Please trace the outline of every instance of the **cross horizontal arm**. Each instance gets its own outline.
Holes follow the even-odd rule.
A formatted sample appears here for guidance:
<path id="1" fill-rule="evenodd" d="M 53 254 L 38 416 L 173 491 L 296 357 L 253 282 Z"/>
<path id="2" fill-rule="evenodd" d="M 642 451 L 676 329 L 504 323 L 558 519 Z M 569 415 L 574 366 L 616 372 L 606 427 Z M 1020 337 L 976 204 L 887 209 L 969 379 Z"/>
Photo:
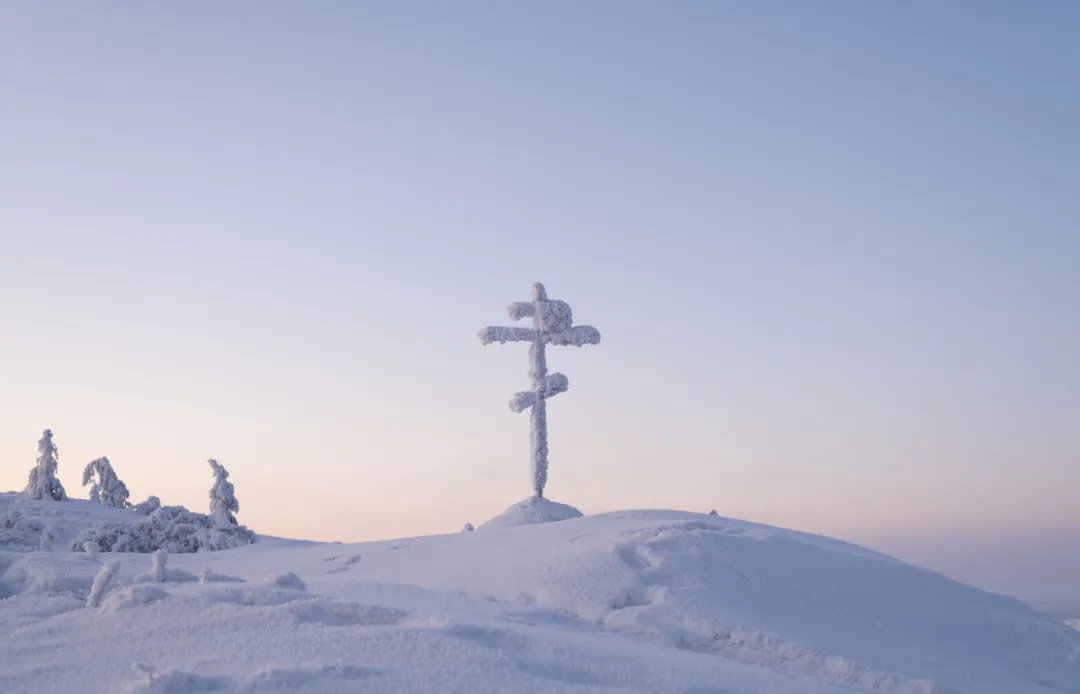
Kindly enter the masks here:
<path id="1" fill-rule="evenodd" d="M 514 412 L 519 414 L 530 407 L 534 406 L 539 399 L 537 393 L 530 391 L 523 391 L 514 394 L 509 403 L 509 407 Z"/>
<path id="2" fill-rule="evenodd" d="M 547 375 L 545 381 L 545 390 L 544 397 L 548 398 L 567 391 L 569 382 L 567 377 L 564 374 L 556 372 Z"/>
<path id="3" fill-rule="evenodd" d="M 595 327 L 586 325 L 578 325 L 564 331 L 549 333 L 544 335 L 545 342 L 553 345 L 568 346 L 582 346 L 588 344 L 594 345 L 600 343 L 600 332 Z"/>
<path id="4" fill-rule="evenodd" d="M 517 341 L 530 342 L 534 340 L 536 335 L 535 331 L 531 328 L 515 327 L 493 326 L 489 326 L 484 328 L 479 332 L 478 336 L 481 342 L 486 345 L 495 342 L 502 344 Z"/>
<path id="5" fill-rule="evenodd" d="M 535 315 L 535 304 L 532 302 L 515 302 L 508 307 L 508 311 L 509 317 L 513 320 L 519 320 L 523 318 L 532 317 Z"/>

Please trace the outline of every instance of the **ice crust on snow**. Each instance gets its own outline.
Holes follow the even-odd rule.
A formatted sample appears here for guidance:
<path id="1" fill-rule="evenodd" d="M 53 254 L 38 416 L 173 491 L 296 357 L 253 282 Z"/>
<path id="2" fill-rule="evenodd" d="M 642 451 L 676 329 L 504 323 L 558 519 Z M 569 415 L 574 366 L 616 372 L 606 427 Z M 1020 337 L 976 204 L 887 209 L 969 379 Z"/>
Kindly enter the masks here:
<path id="1" fill-rule="evenodd" d="M 185 572 L 192 580 L 137 583 L 153 564 L 146 555 L 114 554 L 108 559 L 120 565 L 97 609 L 86 609 L 101 564 L 62 545 L 51 551 L 0 551 L 0 690 L 7 694 L 55 692 L 268 691 L 294 694 L 413 691 L 734 694 L 1071 694 L 1080 691 L 1080 634 L 1013 599 L 977 590 L 846 542 L 709 515 L 663 511 L 633 511 L 574 518 L 558 522 L 353 545 L 270 540 L 211 554 L 169 556 L 168 572 Z M 26 501 L 21 495 L 0 495 L 0 513 L 16 507 L 24 518 L 47 519 L 60 538 L 79 534 L 65 526 L 123 512 L 87 502 Z M 306 591 L 267 584 L 265 576 L 303 575 Z M 207 585 L 194 578 L 207 565 L 214 573 Z"/>

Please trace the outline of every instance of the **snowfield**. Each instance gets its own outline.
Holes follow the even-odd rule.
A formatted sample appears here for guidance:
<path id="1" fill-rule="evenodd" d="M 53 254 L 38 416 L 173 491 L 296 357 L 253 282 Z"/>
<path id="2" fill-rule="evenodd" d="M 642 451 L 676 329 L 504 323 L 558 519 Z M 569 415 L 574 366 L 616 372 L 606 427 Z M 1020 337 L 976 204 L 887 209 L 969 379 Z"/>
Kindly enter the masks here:
<path id="1" fill-rule="evenodd" d="M 337 692 L 669 692 L 685 694 L 834 694 L 860 692 L 904 694 L 1040 694 L 1080 692 L 1080 632 L 1046 618 L 1017 600 L 987 593 L 859 547 L 825 538 L 713 516 L 670 511 L 629 511 L 516 527 L 480 527 L 476 532 L 347 545 L 260 538 L 258 543 L 223 551 L 165 555 L 67 552 L 70 540 L 97 523 L 137 514 L 83 501 L 28 501 L 0 494 L 0 518 L 34 519 L 38 531 L 0 527 L 8 541 L 0 552 L 0 693 Z M 115 560 L 117 575 L 91 600 L 95 575 Z"/>

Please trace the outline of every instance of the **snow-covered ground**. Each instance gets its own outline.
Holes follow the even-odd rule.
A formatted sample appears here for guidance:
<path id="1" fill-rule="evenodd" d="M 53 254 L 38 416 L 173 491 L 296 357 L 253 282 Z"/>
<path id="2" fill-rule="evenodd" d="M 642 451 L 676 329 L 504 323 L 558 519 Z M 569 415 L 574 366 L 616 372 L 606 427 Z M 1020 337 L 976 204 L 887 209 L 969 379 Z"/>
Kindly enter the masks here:
<path id="1" fill-rule="evenodd" d="M 164 583 L 158 582 L 150 554 L 71 554 L 68 540 L 95 522 L 113 521 L 127 512 L 85 502 L 19 502 L 14 495 L 0 495 L 0 520 L 12 507 L 35 522 L 19 546 L 10 527 L 0 556 L 0 693 L 243 692 L 676 692 L 684 694 L 839 694 L 843 692 L 1018 694 L 1080 693 L 1080 633 L 1041 615 L 1017 600 L 983 592 L 848 543 L 719 517 L 670 511 L 620 512 L 519 527 L 487 527 L 457 534 L 348 545 L 267 539 L 227 551 L 167 556 Z M 86 607 L 92 583 L 104 562 L 120 561 L 119 573 L 97 607 Z"/>

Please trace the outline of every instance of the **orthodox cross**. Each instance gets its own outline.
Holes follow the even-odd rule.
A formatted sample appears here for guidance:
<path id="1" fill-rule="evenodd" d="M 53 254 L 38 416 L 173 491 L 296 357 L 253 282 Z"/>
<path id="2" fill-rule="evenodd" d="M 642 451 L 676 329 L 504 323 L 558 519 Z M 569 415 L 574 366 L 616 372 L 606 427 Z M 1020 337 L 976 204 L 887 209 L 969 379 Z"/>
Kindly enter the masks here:
<path id="1" fill-rule="evenodd" d="M 509 403 L 510 409 L 518 413 L 531 409 L 531 466 L 533 486 L 536 496 L 542 498 L 547 479 L 548 459 L 546 400 L 568 389 L 568 377 L 558 372 L 547 374 L 545 345 L 579 346 L 600 343 L 600 333 L 595 327 L 584 325 L 573 326 L 571 308 L 565 301 L 548 299 L 544 286 L 534 282 L 531 302 L 515 302 L 507 308 L 512 321 L 532 317 L 533 328 L 490 326 L 482 329 L 478 335 L 482 343 L 529 342 L 530 375 L 533 389 L 515 393 Z"/>

